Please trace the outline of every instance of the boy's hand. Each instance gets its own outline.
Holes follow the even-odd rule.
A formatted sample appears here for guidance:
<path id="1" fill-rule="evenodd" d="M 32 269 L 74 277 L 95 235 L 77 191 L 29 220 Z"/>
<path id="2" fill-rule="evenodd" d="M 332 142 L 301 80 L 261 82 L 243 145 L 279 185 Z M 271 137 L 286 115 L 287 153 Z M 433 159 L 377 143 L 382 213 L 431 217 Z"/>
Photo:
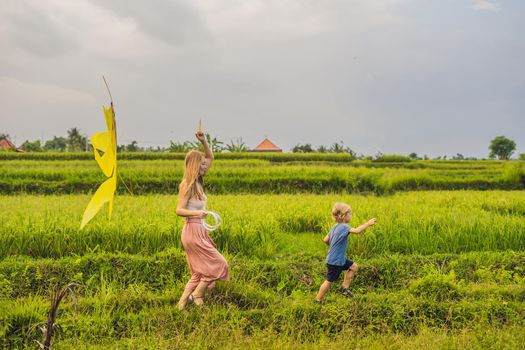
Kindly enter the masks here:
<path id="1" fill-rule="evenodd" d="M 374 226 L 376 223 L 376 218 L 371 218 L 373 219 L 370 219 L 367 223 L 368 226 Z"/>

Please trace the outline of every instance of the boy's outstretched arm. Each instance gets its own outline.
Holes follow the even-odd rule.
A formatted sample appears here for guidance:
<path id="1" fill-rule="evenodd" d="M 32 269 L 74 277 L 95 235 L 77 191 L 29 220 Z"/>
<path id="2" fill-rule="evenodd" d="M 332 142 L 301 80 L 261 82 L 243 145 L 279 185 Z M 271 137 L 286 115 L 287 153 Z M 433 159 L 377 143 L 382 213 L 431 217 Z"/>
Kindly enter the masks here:
<path id="1" fill-rule="evenodd" d="M 329 235 L 327 235 L 323 238 L 323 242 L 328 245 L 329 245 Z"/>
<path id="2" fill-rule="evenodd" d="M 350 233 L 357 234 L 359 234 L 366 230 L 368 227 L 373 226 L 376 224 L 376 218 L 372 218 L 367 222 L 355 228 L 351 228 L 350 231 Z"/>

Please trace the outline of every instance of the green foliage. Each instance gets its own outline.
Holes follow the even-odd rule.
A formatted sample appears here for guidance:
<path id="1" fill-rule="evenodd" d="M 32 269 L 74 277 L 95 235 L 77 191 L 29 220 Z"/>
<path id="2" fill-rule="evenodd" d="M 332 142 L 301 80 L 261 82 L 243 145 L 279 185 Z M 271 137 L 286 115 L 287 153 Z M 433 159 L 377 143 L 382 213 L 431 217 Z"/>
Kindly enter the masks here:
<path id="1" fill-rule="evenodd" d="M 13 293 L 13 289 L 10 280 L 6 279 L 6 277 L 2 274 L 0 274 L 0 300 L 3 299 L 10 298 L 12 293 Z"/>
<path id="2" fill-rule="evenodd" d="M 380 154 L 373 160 L 376 162 L 410 162 L 412 158 L 401 155 L 392 155 L 384 154 Z"/>
<path id="3" fill-rule="evenodd" d="M 328 152 L 333 153 L 347 153 L 351 155 L 351 156 L 355 158 L 355 154 L 349 147 L 345 147 L 343 141 L 338 142 L 334 143 L 333 143 L 329 149 L 328 148 Z"/>
<path id="4" fill-rule="evenodd" d="M 314 150 L 311 145 L 312 144 L 308 144 L 300 145 L 302 144 L 297 144 L 297 145 L 293 147 L 292 152 L 295 153 L 313 153 L 314 151 Z"/>
<path id="5" fill-rule="evenodd" d="M 413 152 L 411 153 L 410 153 L 408 157 L 413 160 L 421 160 L 420 156 L 419 158 L 417 154 L 418 153 Z"/>
<path id="6" fill-rule="evenodd" d="M 211 135 L 207 133 L 205 136 L 208 144 L 212 152 L 216 153 L 220 153 L 224 151 L 225 147 L 224 142 L 215 137 L 212 138 Z M 203 150 L 202 146 L 203 145 L 199 144 L 199 147 Z"/>
<path id="7" fill-rule="evenodd" d="M 43 151 L 42 146 L 40 140 L 30 141 L 26 140 L 20 147 L 22 149 L 27 152 L 41 152 Z"/>
<path id="8" fill-rule="evenodd" d="M 525 325 L 522 315 L 524 311 L 523 286 L 513 280 L 503 279 L 491 284 L 470 282 L 478 273 L 474 272 L 461 283 L 455 282 L 453 269 L 474 271 L 489 270 L 493 262 L 500 261 L 505 265 L 518 257 L 515 266 L 503 272 L 523 274 L 518 265 L 525 260 L 524 253 L 473 253 L 459 255 L 404 256 L 398 259 L 385 256 L 360 263 L 363 270 L 356 278 L 355 299 L 348 299 L 331 292 L 322 307 L 311 302 L 319 283 L 310 283 L 306 277 L 321 274 L 323 262 L 295 256 L 283 257 L 278 261 L 263 261 L 227 255 L 231 269 L 232 281 L 218 285 L 208 298 L 208 306 L 203 309 L 190 308 L 185 315 L 175 310 L 175 303 L 183 288 L 188 273 L 182 252 L 172 251 L 148 256 L 92 253 L 42 262 L 28 257 L 10 258 L 0 262 L 0 271 L 16 288 L 14 298 L 3 302 L 0 317 L 0 344 L 5 348 L 27 346 L 42 336 L 33 327 L 45 318 L 48 304 L 46 279 L 53 274 L 61 281 L 75 279 L 85 285 L 78 300 L 78 317 L 71 303 L 65 303 L 57 321 L 61 331 L 56 339 L 57 347 L 77 339 L 103 347 L 120 339 L 155 336 L 154 349 L 166 339 L 178 337 L 190 347 L 200 345 L 232 348 L 242 338 L 244 343 L 267 336 L 274 340 L 265 347 L 310 347 L 323 339 L 330 339 L 328 345 L 340 338 L 348 338 L 350 334 L 396 334 L 409 340 L 426 333 L 427 329 L 462 332 L 482 326 L 485 332 L 496 326 L 502 331 L 509 330 L 509 342 L 517 337 L 513 328 Z M 374 284 L 373 271 L 391 275 L 397 282 L 388 285 Z M 406 279 L 412 275 L 418 279 L 403 291 Z M 435 270 L 439 263 L 442 271 Z"/>
<path id="9" fill-rule="evenodd" d="M 352 155 L 343 153 L 335 154 L 319 154 L 321 153 L 306 154 L 253 152 L 247 153 L 219 153 L 215 154 L 215 159 L 226 160 L 263 160 L 274 163 L 305 162 L 349 163 L 356 159 Z M 0 160 L 82 160 L 92 160 L 94 155 L 84 152 L 68 152 L 66 153 L 28 153 L 24 154 L 18 153 L 12 153 L 0 154 Z M 117 156 L 119 160 L 183 160 L 186 154 L 185 152 L 164 153 L 154 152 L 135 152 L 133 153 L 121 153 Z M 196 149 L 198 145 L 190 143 L 192 149 Z"/>
<path id="10" fill-rule="evenodd" d="M 231 153 L 235 153 L 246 152 L 249 150 L 244 141 L 242 138 L 237 138 L 235 141 L 231 139 L 230 143 L 225 145 L 225 150 Z"/>
<path id="11" fill-rule="evenodd" d="M 521 183 L 525 180 L 525 165 L 518 162 L 510 163 L 506 165 L 503 171 L 502 177 L 504 181 L 512 185 L 512 184 L 517 185 Z M 516 187 L 519 188 L 519 186 Z"/>
<path id="12" fill-rule="evenodd" d="M 292 153 L 312 153 L 316 152 L 322 154 L 328 153 L 341 154 L 349 154 L 355 160 L 355 154 L 349 147 L 345 147 L 343 141 L 333 143 L 330 147 L 323 146 L 325 145 L 321 145 L 315 150 L 311 144 L 298 144 L 292 148 Z"/>
<path id="13" fill-rule="evenodd" d="M 365 257 L 396 252 L 430 254 L 439 252 L 455 253 L 484 250 L 522 250 L 525 234 L 523 228 L 525 217 L 519 214 L 525 203 L 521 192 L 427 192 L 407 193 L 386 197 L 338 195 L 231 195 L 210 197 L 209 209 L 221 214 L 225 224 L 212 234 L 218 246 L 234 254 L 248 255 L 262 259 L 272 258 L 281 250 L 308 243 L 299 240 L 300 236 L 291 236 L 298 239 L 291 242 L 289 235 L 304 232 L 325 233 L 331 225 L 330 210 L 335 200 L 351 203 L 356 213 L 352 224 L 356 225 L 372 216 L 380 218 L 381 224 L 370 233 L 352 237 L 352 253 Z M 175 216 L 175 197 L 166 195 L 130 196 L 117 196 L 118 204 L 112 221 L 107 220 L 104 209 L 85 230 L 79 231 L 78 217 L 89 201 L 90 195 L 72 196 L 2 196 L 0 203 L 0 221 L 2 225 L 2 243 L 0 247 L 0 256 L 25 255 L 56 258 L 69 254 L 81 255 L 93 250 L 102 251 L 152 254 L 168 248 L 181 249 L 179 233 L 184 223 Z M 513 205 L 515 215 L 502 215 L 489 210 L 505 205 L 502 198 Z M 324 248 L 314 243 L 315 250 Z"/>
<path id="14" fill-rule="evenodd" d="M 320 145 L 317 149 L 316 152 L 319 153 L 328 153 L 329 149 L 325 146 L 324 145 Z"/>
<path id="15" fill-rule="evenodd" d="M 189 151 L 197 148 L 197 146 L 192 143 L 188 141 L 182 142 L 176 142 L 170 141 L 170 145 L 167 150 L 168 152 L 181 153 L 187 152 Z"/>
<path id="16" fill-rule="evenodd" d="M 347 154 L 282 154 L 222 153 L 217 155 L 214 165 L 206 178 L 207 191 L 214 194 L 229 193 L 363 193 L 390 194 L 397 191 L 418 190 L 449 190 L 523 189 L 525 184 L 517 169 L 521 163 L 515 162 L 510 163 L 495 161 L 418 161 L 393 163 L 361 161 L 352 161 Z M 0 193 L 9 194 L 18 193 L 53 194 L 86 193 L 95 190 L 103 179 L 99 168 L 92 158 L 92 154 L 85 153 L 86 160 L 68 161 L 69 157 L 77 158 L 77 153 L 26 153 L 21 156 L 13 153 L 0 154 L 0 159 L 11 160 L 0 165 Z M 184 153 L 119 153 L 119 181 L 124 181 L 127 186 L 118 186 L 119 193 L 127 193 L 129 187 L 134 194 L 158 193 L 175 193 L 179 184 L 176 179 L 182 177 Z"/>
<path id="17" fill-rule="evenodd" d="M 57 320 L 58 332 L 53 341 L 56 348 L 151 348 L 304 349 L 323 348 L 519 348 L 525 340 L 525 200 L 522 191 L 449 191 L 392 193 L 397 190 L 418 189 L 464 189 L 470 187 L 523 189 L 522 162 L 476 161 L 436 161 L 387 162 L 353 161 L 350 154 L 219 154 L 206 181 L 208 194 L 229 193 L 209 196 L 208 208 L 221 214 L 224 225 L 210 234 L 230 265 L 230 282 L 220 282 L 207 297 L 205 309 L 189 307 L 187 313 L 178 312 L 176 304 L 190 274 L 180 238 L 183 221 L 175 215 L 177 181 L 181 178 L 183 153 L 152 154 L 140 152 L 119 154 L 120 174 L 135 195 L 117 195 L 112 220 L 107 220 L 106 206 L 82 232 L 78 228 L 81 214 L 103 177 L 91 156 L 78 153 L 8 155 L 0 165 L 0 190 L 12 194 L 0 198 L 0 348 L 33 348 L 42 338 L 40 323 L 47 318 L 50 289 L 73 281 L 83 286 L 78 297 L 78 317 L 70 300 L 62 304 Z M 347 254 L 360 268 L 350 287 L 356 296 L 353 300 L 334 293 L 335 283 L 322 306 L 312 301 L 325 277 L 326 246 L 320 241 L 333 224 L 329 213 L 335 200 L 351 203 L 355 213 L 350 225 L 356 226 L 371 217 L 378 217 L 378 224 L 361 235 L 351 235 Z M 30 190 L 52 194 L 33 196 L 19 193 Z M 270 192 L 296 191 L 300 194 L 259 194 Z M 81 195 L 55 195 L 77 191 L 89 193 Z M 166 191 L 170 195 L 137 194 Z M 355 191 L 366 191 L 366 195 L 350 195 Z"/>
<path id="18" fill-rule="evenodd" d="M 44 146 L 44 150 L 49 151 L 65 151 L 67 147 L 67 139 L 63 137 L 56 137 L 56 136 L 51 140 L 49 140 L 45 142 Z"/>
<path id="19" fill-rule="evenodd" d="M 122 145 L 117 147 L 117 151 L 120 152 L 136 152 L 143 151 L 143 148 L 139 147 L 137 141 L 132 141 L 130 144 L 126 145 Z"/>
<path id="20" fill-rule="evenodd" d="M 67 137 L 67 145 L 66 149 L 73 152 L 78 151 L 83 151 L 81 150 L 87 151 L 87 138 L 81 134 L 80 130 L 78 128 L 74 127 L 67 131 L 68 136 Z"/>
<path id="21" fill-rule="evenodd" d="M 443 301 L 459 300 L 463 297 L 463 292 L 456 282 L 456 277 L 453 270 L 447 274 L 443 274 L 435 270 L 436 269 L 432 266 L 428 269 L 428 273 L 422 278 L 411 283 L 410 288 L 411 293 L 412 293 L 418 297 L 432 300 Z"/>
<path id="22" fill-rule="evenodd" d="M 509 139 L 504 136 L 498 136 L 492 140 L 489 147 L 490 151 L 490 158 L 498 157 L 498 159 L 503 160 L 509 160 L 516 147 L 516 143 L 512 140 Z"/>

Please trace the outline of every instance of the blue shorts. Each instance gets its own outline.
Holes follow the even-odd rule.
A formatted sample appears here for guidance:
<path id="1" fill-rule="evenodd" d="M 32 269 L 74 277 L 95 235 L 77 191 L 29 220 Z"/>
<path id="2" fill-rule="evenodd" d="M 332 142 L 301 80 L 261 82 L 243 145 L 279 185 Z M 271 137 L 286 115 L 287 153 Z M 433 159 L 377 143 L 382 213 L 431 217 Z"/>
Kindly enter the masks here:
<path id="1" fill-rule="evenodd" d="M 341 265 L 336 265 L 326 264 L 327 266 L 327 273 L 326 280 L 330 282 L 332 282 L 336 281 L 339 277 L 342 271 L 345 271 L 349 269 L 353 264 L 353 262 L 347 259 L 344 265 L 340 266 Z"/>

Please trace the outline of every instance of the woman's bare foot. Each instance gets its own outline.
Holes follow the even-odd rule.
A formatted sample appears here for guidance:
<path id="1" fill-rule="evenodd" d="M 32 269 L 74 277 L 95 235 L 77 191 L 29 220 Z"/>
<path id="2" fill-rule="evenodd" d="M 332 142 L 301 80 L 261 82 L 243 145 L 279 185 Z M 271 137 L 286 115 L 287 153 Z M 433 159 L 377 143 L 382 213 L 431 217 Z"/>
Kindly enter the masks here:
<path id="1" fill-rule="evenodd" d="M 185 310 L 186 306 L 186 305 L 195 303 L 194 302 L 193 295 L 190 294 L 186 299 L 181 298 L 178 303 L 178 307 L 179 311 L 181 311 Z"/>
<path id="2" fill-rule="evenodd" d="M 194 304 L 200 306 L 204 305 L 204 301 L 203 296 L 196 296 L 192 294 L 191 297 L 193 301 Z"/>

